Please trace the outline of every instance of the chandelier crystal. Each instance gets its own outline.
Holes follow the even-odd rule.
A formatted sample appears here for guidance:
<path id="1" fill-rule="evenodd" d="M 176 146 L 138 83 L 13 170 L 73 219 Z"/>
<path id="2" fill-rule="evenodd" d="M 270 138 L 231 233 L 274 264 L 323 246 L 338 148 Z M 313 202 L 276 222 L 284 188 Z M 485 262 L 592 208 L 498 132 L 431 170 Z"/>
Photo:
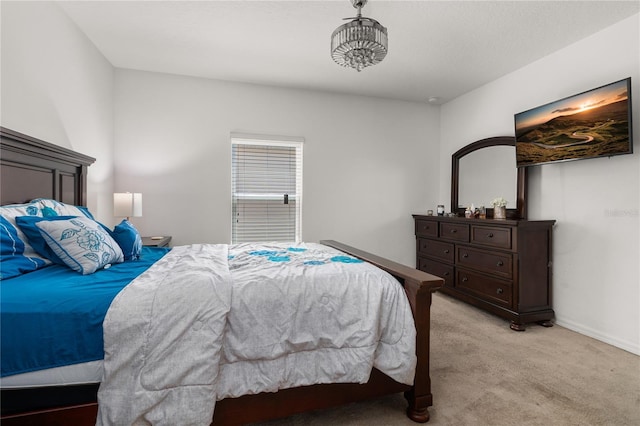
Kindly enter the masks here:
<path id="1" fill-rule="evenodd" d="M 333 33 L 331 39 L 331 54 L 334 61 L 341 66 L 353 68 L 359 72 L 364 68 L 381 62 L 386 56 L 388 49 L 388 42 L 387 29 L 374 19 L 361 16 L 361 9 L 367 2 L 367 0 L 351 0 L 352 6 L 358 10 L 356 18 L 345 18 L 353 20 L 337 28 Z"/>

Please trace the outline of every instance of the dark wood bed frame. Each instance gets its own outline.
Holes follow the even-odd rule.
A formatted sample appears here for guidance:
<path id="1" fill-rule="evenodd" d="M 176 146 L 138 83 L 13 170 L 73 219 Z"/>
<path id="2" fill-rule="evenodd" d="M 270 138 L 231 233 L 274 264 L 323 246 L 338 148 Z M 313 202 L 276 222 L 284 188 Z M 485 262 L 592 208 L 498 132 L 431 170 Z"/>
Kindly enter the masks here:
<path id="1" fill-rule="evenodd" d="M 323 240 L 322 244 L 336 248 L 375 265 L 391 274 L 403 285 L 413 312 L 417 333 L 416 351 L 418 360 L 414 386 L 402 385 L 374 368 L 367 384 L 327 384 L 285 389 L 275 393 L 264 393 L 221 400 L 216 403 L 213 425 L 232 425 L 269 420 L 311 410 L 330 407 L 373 398 L 389 394 L 403 392 L 408 402 L 407 416 L 417 422 L 427 422 L 429 418 L 428 408 L 433 403 L 429 370 L 430 312 L 432 293 L 443 284 L 443 279 L 332 240 Z M 86 179 L 88 166 L 94 162 L 92 158 L 5 128 L 0 128 L 1 138 L 1 204 L 25 202 L 35 198 L 52 198 L 69 204 L 86 205 Z M 0 419 L 3 425 L 94 425 L 97 412 L 97 384 L 20 390 L 2 390 L 2 415 Z"/>

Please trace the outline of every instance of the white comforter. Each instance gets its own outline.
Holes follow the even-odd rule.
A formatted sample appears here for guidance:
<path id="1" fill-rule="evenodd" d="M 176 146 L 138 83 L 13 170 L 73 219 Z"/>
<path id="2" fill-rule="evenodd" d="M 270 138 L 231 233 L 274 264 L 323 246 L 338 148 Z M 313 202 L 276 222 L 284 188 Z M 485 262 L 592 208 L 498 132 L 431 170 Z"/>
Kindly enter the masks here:
<path id="1" fill-rule="evenodd" d="M 366 383 L 373 366 L 401 383 L 412 384 L 415 370 L 415 329 L 408 301 L 400 284 L 385 272 L 328 247 L 311 243 L 294 245 L 274 244 L 198 245 L 177 247 L 123 290 L 112 303 L 104 322 L 105 355 L 103 380 L 98 394 L 99 410 L 97 421 L 99 425 L 160 424 L 205 425 L 211 421 L 216 400 L 310 384 L 345 382 Z"/>

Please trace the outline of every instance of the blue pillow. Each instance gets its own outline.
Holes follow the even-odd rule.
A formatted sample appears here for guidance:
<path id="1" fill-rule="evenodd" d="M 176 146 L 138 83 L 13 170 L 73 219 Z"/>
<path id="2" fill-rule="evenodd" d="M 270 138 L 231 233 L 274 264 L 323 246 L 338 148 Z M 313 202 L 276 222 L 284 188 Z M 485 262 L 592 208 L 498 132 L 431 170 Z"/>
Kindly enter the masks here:
<path id="1" fill-rule="evenodd" d="M 29 243 L 38 254 L 58 264 L 66 265 L 47 244 L 39 229 L 35 224 L 42 221 L 47 221 L 68 220 L 77 216 L 53 216 L 49 217 L 27 216 L 17 216 L 15 219 L 17 225 L 26 236 Z"/>
<path id="2" fill-rule="evenodd" d="M 82 217 L 74 217 L 67 220 L 41 221 L 36 223 L 47 244 L 64 263 L 72 269 L 84 275 L 90 274 L 110 264 L 124 262 L 124 257 L 122 251 L 118 245 L 103 228 L 100 224 L 88 218 Z"/>
<path id="3" fill-rule="evenodd" d="M 6 279 L 21 275 L 27 272 L 30 272 L 50 264 L 47 260 L 37 257 L 28 256 L 24 254 L 25 249 L 25 245 L 18 235 L 16 229 L 4 216 L 0 216 L 0 279 Z"/>
<path id="4" fill-rule="evenodd" d="M 111 234 L 122 250 L 124 255 L 124 259 L 127 260 L 138 259 L 142 248 L 142 240 L 140 235 L 136 228 L 126 219 L 116 226 Z"/>

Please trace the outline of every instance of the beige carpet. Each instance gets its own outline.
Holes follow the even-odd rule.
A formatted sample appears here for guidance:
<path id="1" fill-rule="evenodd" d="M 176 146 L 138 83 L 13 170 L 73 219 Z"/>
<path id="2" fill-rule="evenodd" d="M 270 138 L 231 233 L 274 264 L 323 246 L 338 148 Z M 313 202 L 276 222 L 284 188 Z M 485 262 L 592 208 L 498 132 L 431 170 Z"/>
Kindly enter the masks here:
<path id="1" fill-rule="evenodd" d="M 532 323 L 525 332 L 510 331 L 508 322 L 451 298 L 437 293 L 432 304 L 431 373 L 434 404 L 430 409 L 431 418 L 428 424 L 432 426 L 450 425 L 533 426 L 577 425 L 640 426 L 640 357 L 558 326 L 547 329 Z M 406 403 L 402 395 L 393 395 L 382 399 L 298 415 L 265 423 L 270 426 L 299 425 L 417 425 L 405 417 Z"/>

